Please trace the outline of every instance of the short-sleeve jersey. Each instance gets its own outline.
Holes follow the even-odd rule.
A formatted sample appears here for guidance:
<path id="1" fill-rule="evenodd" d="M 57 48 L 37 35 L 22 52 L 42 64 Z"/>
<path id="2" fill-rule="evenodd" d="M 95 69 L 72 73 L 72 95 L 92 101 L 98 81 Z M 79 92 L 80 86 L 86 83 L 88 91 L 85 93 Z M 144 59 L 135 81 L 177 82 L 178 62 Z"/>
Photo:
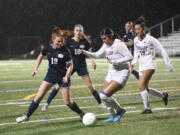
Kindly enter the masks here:
<path id="1" fill-rule="evenodd" d="M 84 67 L 84 66 L 86 67 L 87 66 L 86 62 L 86 58 L 84 54 L 78 54 L 77 51 L 78 49 L 89 50 L 91 49 L 91 47 L 87 40 L 83 39 L 82 39 L 78 42 L 71 38 L 69 38 L 66 42 L 66 46 L 70 51 L 72 56 L 74 67 L 75 68 Z"/>
<path id="2" fill-rule="evenodd" d="M 48 72 L 50 72 L 55 75 L 58 75 L 60 77 L 64 77 L 66 73 L 67 69 L 67 66 L 68 64 L 72 59 L 70 51 L 64 46 L 60 48 L 55 49 L 51 46 L 53 45 L 47 45 L 49 46 L 45 46 L 42 50 L 41 53 L 43 56 L 47 56 L 47 57 L 49 64 Z"/>
<path id="3" fill-rule="evenodd" d="M 134 33 L 133 32 L 129 32 L 123 36 L 123 41 L 125 42 L 129 42 L 127 41 L 132 40 L 133 42 L 134 38 Z M 131 46 L 127 46 L 132 55 L 134 55 L 134 44 Z"/>

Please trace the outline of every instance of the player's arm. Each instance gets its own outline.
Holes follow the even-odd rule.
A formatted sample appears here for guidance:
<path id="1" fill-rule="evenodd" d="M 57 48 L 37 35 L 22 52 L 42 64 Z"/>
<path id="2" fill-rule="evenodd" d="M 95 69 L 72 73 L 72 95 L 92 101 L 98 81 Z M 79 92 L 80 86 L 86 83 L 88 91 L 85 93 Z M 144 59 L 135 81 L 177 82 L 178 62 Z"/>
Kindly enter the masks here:
<path id="1" fill-rule="evenodd" d="M 37 73 L 38 71 L 38 69 L 42 61 L 44 56 L 42 54 L 38 54 L 40 55 L 37 57 L 35 68 L 33 72 L 32 73 L 33 78 Z"/>
<path id="2" fill-rule="evenodd" d="M 67 62 L 67 69 L 65 77 L 63 77 L 63 82 L 66 83 L 68 82 L 68 79 L 71 75 L 73 68 L 73 62 L 71 61 L 69 62 Z"/>
<path id="3" fill-rule="evenodd" d="M 91 52 L 83 50 L 78 50 L 79 53 L 82 53 L 89 57 L 94 58 L 102 58 L 105 54 L 105 47 L 103 44 L 102 47 L 96 52 Z"/>
<path id="4" fill-rule="evenodd" d="M 94 70 L 96 70 L 96 63 L 94 59 L 92 57 L 91 61 L 92 67 L 93 65 Z M 91 49 L 90 47 L 89 52 L 92 52 L 92 48 Z"/>
<path id="5" fill-rule="evenodd" d="M 173 65 L 172 67 L 171 63 L 169 59 L 169 56 L 167 54 L 165 50 L 161 44 L 156 38 L 152 37 L 151 40 L 151 41 L 155 47 L 159 49 L 161 52 L 161 54 L 167 67 L 169 70 L 169 71 L 173 71 Z"/>
<path id="6" fill-rule="evenodd" d="M 133 40 L 129 39 L 128 42 L 125 42 L 124 40 L 124 42 L 126 45 L 131 47 L 132 45 L 133 47 Z"/>
<path id="7" fill-rule="evenodd" d="M 120 59 L 116 59 L 112 60 L 112 64 L 119 64 L 119 63 L 132 61 L 133 57 L 130 52 L 126 46 L 122 41 L 121 44 L 116 47 L 118 47 L 117 50 L 118 50 L 121 55 L 122 53 L 123 58 Z"/>

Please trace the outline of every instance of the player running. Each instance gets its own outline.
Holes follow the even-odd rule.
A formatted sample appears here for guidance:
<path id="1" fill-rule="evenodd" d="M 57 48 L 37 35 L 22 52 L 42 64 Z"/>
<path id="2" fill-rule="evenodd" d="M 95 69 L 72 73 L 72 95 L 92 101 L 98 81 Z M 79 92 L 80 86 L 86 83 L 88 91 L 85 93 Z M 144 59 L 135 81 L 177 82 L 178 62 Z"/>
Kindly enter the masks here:
<path id="1" fill-rule="evenodd" d="M 59 85 L 64 102 L 69 108 L 75 112 L 82 118 L 84 114 L 84 113 L 78 106 L 70 97 L 70 78 L 73 68 L 73 64 L 72 60 L 71 55 L 68 49 L 64 46 L 65 42 L 65 37 L 64 35 L 59 28 L 58 29 L 57 27 L 53 29 L 52 34 L 52 44 L 49 45 L 44 47 L 41 52 L 37 59 L 35 69 L 32 73 L 32 77 L 33 76 L 37 75 L 38 69 L 44 57 L 47 56 L 47 58 L 49 62 L 49 67 L 45 77 L 38 91 L 36 96 L 32 101 L 26 114 L 16 119 L 16 122 L 21 123 L 21 122 L 29 120 L 29 118 L 38 107 L 40 102 L 49 89 L 55 84 L 57 83 Z"/>
<path id="2" fill-rule="evenodd" d="M 153 88 L 150 88 L 148 87 L 149 81 L 155 71 L 156 67 L 155 52 L 155 48 L 159 49 L 160 50 L 163 57 L 165 63 L 170 71 L 173 71 L 173 67 L 170 62 L 169 58 L 165 50 L 157 39 L 148 34 L 146 34 L 146 27 L 144 18 L 141 17 L 136 21 L 135 26 L 135 31 L 137 35 L 134 40 L 134 44 L 135 48 L 134 53 L 134 58 L 131 64 L 131 70 L 133 70 L 133 68 L 139 57 L 139 71 L 140 79 L 139 88 L 142 98 L 145 109 L 141 114 L 145 114 L 152 113 L 149 103 L 149 94 L 151 94 L 155 96 L 163 98 L 163 100 L 166 106 L 168 103 L 168 96 L 167 92 L 163 93 L 162 93 L 157 90 Z"/>

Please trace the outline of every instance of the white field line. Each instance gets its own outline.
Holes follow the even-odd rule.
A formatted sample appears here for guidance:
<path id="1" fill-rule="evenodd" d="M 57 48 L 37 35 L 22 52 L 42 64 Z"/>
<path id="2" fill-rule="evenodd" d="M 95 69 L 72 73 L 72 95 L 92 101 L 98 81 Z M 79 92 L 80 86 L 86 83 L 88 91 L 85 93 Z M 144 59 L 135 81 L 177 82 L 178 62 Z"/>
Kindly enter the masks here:
<path id="1" fill-rule="evenodd" d="M 23 105 L 21 105 L 22 106 L 29 106 L 29 104 L 28 105 L 24 105 L 25 104 L 27 103 L 31 103 L 28 101 L 9 101 L 9 102 L 2 104 L 0 104 L 0 106 L 9 105 L 13 105 L 17 104 L 17 105 L 19 104 L 23 104 Z M 140 93 L 138 92 L 134 92 L 136 93 L 122 93 L 113 95 L 113 97 L 121 96 L 130 95 L 140 95 Z M 76 99 L 80 100 L 87 99 L 85 100 L 91 99 L 95 99 L 91 96 L 87 97 L 85 97 L 73 98 L 71 99 L 76 100 Z M 168 92 L 173 92 L 180 91 L 180 89 L 176 89 L 172 90 L 165 90 Z M 63 99 L 53 99 L 53 101 L 63 101 Z M 43 103 L 39 105 L 41 105 L 48 100 L 42 100 L 41 103 Z M 50 105 L 49 107 L 51 107 Z"/>
<path id="2" fill-rule="evenodd" d="M 36 81 L 42 81 L 42 79 L 30 79 L 28 80 L 8 80 L 0 81 L 0 84 L 5 83 L 12 83 L 17 82 L 15 83 L 22 82 L 27 82 L 31 81 L 29 82 L 33 81 L 31 82 Z M 155 77 L 154 76 L 163 75 L 163 76 L 166 75 L 180 75 L 180 73 L 156 73 L 152 76 L 154 77 L 155 80 Z M 91 79 L 96 78 L 96 79 L 104 77 L 104 75 L 99 76 L 98 74 L 98 77 L 92 76 L 90 77 L 93 78 Z M 79 80 L 82 80 L 80 77 Z M 2 79 L 2 76 L 1 77 Z M 7 76 L 6 75 L 6 77 L 7 77 Z"/>
<path id="3" fill-rule="evenodd" d="M 64 120 L 73 119 L 77 119 L 78 118 L 79 120 L 79 116 L 74 116 L 76 117 L 68 117 L 62 118 L 58 118 L 47 120 L 36 120 L 25 122 L 23 122 L 23 124 L 28 123 L 33 123 L 42 122 L 55 121 Z M 180 109 L 180 107 L 173 107 L 169 108 L 157 108 L 151 109 L 154 111 L 169 110 L 175 110 Z M 9 125 L 20 124 L 15 122 L 10 122 L 8 123 L 0 123 L 0 126 Z M 143 111 L 141 110 L 137 110 L 133 111 L 128 111 L 125 113 L 135 113 Z M 96 114 L 97 118 L 99 116 L 104 116 L 109 115 L 109 113 L 105 113 L 103 114 Z"/>
<path id="4" fill-rule="evenodd" d="M 79 107 L 82 109 L 97 108 L 104 109 L 98 106 L 87 106 L 85 107 Z M 66 105 L 51 105 L 53 106 L 48 106 L 48 108 L 55 108 L 66 107 Z M 124 107 L 127 109 L 135 109 L 137 107 L 133 107 L 129 106 L 130 107 Z M 25 106 L 29 106 L 29 104 L 27 105 L 19 105 L 24 107 Z M 42 103 L 41 105 L 43 105 Z M 106 108 L 105 107 L 105 109 L 106 109 Z"/>

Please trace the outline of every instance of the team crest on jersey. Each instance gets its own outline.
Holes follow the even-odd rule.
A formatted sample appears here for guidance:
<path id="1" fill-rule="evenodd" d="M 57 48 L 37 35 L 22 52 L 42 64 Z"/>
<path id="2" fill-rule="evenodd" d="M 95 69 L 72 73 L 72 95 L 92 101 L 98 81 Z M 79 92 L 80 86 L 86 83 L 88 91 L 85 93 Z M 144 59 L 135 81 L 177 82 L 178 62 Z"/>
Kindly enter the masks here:
<path id="1" fill-rule="evenodd" d="M 85 48 L 85 45 L 80 45 L 80 48 L 83 49 Z"/>
<path id="2" fill-rule="evenodd" d="M 70 46 L 72 49 L 74 45 L 70 45 Z"/>
<path id="3" fill-rule="evenodd" d="M 65 56 L 62 54 L 58 54 L 58 58 L 63 58 Z"/>

